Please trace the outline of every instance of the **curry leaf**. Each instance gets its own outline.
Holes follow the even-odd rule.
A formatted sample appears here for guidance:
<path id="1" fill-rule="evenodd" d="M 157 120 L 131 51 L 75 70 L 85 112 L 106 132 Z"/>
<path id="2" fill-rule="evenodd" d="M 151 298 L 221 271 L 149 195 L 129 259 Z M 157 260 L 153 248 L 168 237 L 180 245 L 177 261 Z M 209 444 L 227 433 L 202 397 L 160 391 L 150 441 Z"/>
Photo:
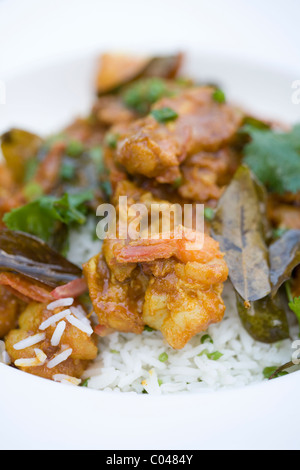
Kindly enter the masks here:
<path id="1" fill-rule="evenodd" d="M 272 286 L 272 294 L 275 295 L 282 284 L 290 278 L 294 268 L 300 264 L 300 230 L 289 230 L 284 233 L 280 239 L 271 244 L 269 249 L 271 270 L 270 271 L 270 275 Z"/>
<path id="2" fill-rule="evenodd" d="M 269 276 L 268 251 L 264 238 L 264 226 L 261 211 L 261 198 L 256 181 L 252 178 L 251 171 L 247 167 L 241 166 L 236 173 L 231 183 L 219 201 L 212 224 L 213 237 L 220 243 L 221 250 L 225 253 L 225 259 L 228 265 L 230 278 L 236 290 L 245 301 L 254 301 L 265 297 L 271 292 L 271 286 Z"/>
<path id="3" fill-rule="evenodd" d="M 21 274 L 38 281 L 51 287 L 55 287 L 61 284 L 67 283 L 81 276 L 81 269 L 71 263 L 58 253 L 50 248 L 47 244 L 37 238 L 27 234 L 20 232 L 2 229 L 0 233 L 0 271 L 7 271 Z"/>

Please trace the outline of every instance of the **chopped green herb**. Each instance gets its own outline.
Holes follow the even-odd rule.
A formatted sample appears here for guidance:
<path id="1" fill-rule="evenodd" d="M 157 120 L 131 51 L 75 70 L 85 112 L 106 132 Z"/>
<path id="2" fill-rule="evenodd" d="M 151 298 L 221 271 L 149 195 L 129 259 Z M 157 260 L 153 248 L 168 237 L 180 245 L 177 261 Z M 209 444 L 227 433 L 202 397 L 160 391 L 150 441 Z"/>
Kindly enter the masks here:
<path id="1" fill-rule="evenodd" d="M 119 136 L 120 135 L 116 134 L 108 133 L 105 138 L 106 143 L 110 148 L 115 149 L 116 149 Z"/>
<path id="2" fill-rule="evenodd" d="M 211 342 L 209 343 L 213 344 L 213 341 L 210 335 L 206 334 L 207 335 L 202 336 L 201 340 L 201 344 L 204 344 L 206 342 Z"/>
<path id="3" fill-rule="evenodd" d="M 110 181 L 107 180 L 105 181 L 100 182 L 101 189 L 102 189 L 106 197 L 109 198 L 111 197 L 113 190 L 112 192 L 112 187 Z"/>
<path id="4" fill-rule="evenodd" d="M 25 172 L 24 179 L 25 183 L 27 183 L 31 181 L 35 175 L 37 170 L 38 164 L 38 159 L 36 158 L 30 158 L 25 164 Z"/>
<path id="5" fill-rule="evenodd" d="M 272 238 L 276 240 L 277 239 L 281 238 L 288 230 L 289 229 L 283 228 L 277 228 L 272 231 Z"/>
<path id="6" fill-rule="evenodd" d="M 180 176 L 173 182 L 172 186 L 174 189 L 178 189 L 182 184 L 183 183 L 183 179 L 182 176 Z"/>
<path id="7" fill-rule="evenodd" d="M 251 142 L 246 145 L 244 149 L 245 157 L 244 161 L 251 169 L 258 178 L 270 191 L 281 194 L 285 192 L 290 192 L 295 193 L 300 190 L 300 124 L 298 124 L 288 133 L 281 133 L 268 130 L 261 130 L 248 125 L 242 129 L 251 137 Z"/>
<path id="8" fill-rule="evenodd" d="M 47 150 L 52 147 L 55 143 L 62 142 L 66 142 L 67 138 L 67 137 L 65 134 L 61 133 L 53 135 L 49 137 L 48 137 L 44 144 L 44 148 Z"/>
<path id="9" fill-rule="evenodd" d="M 88 383 L 90 379 L 87 379 L 83 381 L 80 386 L 83 387 L 88 387 Z"/>
<path id="10" fill-rule="evenodd" d="M 220 89 L 216 89 L 212 95 L 214 100 L 219 103 L 225 103 L 226 101 L 226 96 L 224 92 Z"/>
<path id="11" fill-rule="evenodd" d="M 112 349 L 109 351 L 113 354 L 120 354 L 120 352 L 118 350 Z"/>
<path id="12" fill-rule="evenodd" d="M 164 80 L 155 77 L 141 80 L 132 84 L 131 86 L 127 88 L 122 97 L 123 101 L 127 107 L 136 111 L 141 114 L 146 114 L 149 110 L 152 104 L 153 104 L 160 99 L 166 96 L 171 96 L 173 93 L 169 89 L 166 82 Z"/>
<path id="13" fill-rule="evenodd" d="M 39 183 L 38 183 L 34 181 L 28 183 L 27 183 L 24 188 L 23 191 L 27 201 L 29 201 L 29 202 L 34 200 L 43 195 L 43 190 Z"/>
<path id="14" fill-rule="evenodd" d="M 200 357 L 204 355 L 206 355 L 206 357 L 209 353 L 210 352 L 206 349 L 205 349 L 199 353 L 198 356 Z"/>
<path id="15" fill-rule="evenodd" d="M 83 153 L 84 149 L 84 147 L 82 143 L 74 140 L 69 142 L 66 149 L 66 153 L 71 157 L 75 157 L 74 158 L 78 157 Z"/>
<path id="16" fill-rule="evenodd" d="M 147 325 L 144 326 L 144 331 L 146 331 L 151 332 L 155 330 Z"/>
<path id="17" fill-rule="evenodd" d="M 207 221 L 210 221 L 214 219 L 215 213 L 213 209 L 209 207 L 205 207 L 204 210 L 204 216 Z"/>
<path id="18" fill-rule="evenodd" d="M 267 367 L 263 370 L 263 374 L 266 379 L 270 379 L 275 372 L 279 368 L 275 366 L 273 367 Z M 279 372 L 273 377 L 276 378 L 283 376 L 288 375 L 288 372 L 286 371 L 280 371 L 282 372 Z"/>
<path id="19" fill-rule="evenodd" d="M 165 351 L 164 353 L 160 354 L 158 359 L 159 359 L 160 362 L 166 362 L 168 359 L 168 355 Z"/>
<path id="20" fill-rule="evenodd" d="M 155 119 L 155 120 L 161 123 L 165 123 L 176 119 L 178 118 L 178 114 L 173 110 L 171 108 L 165 107 L 166 108 L 156 109 L 152 111 L 151 110 L 151 114 Z"/>
<path id="21" fill-rule="evenodd" d="M 96 166 L 99 173 L 100 173 L 104 172 L 105 168 L 103 160 L 103 151 L 102 147 L 98 146 L 96 146 L 90 150 L 90 157 L 93 161 Z"/>
<path id="22" fill-rule="evenodd" d="M 160 387 L 163 383 L 164 382 L 160 379 L 158 379 L 158 383 Z"/>
<path id="23" fill-rule="evenodd" d="M 8 228 L 12 230 L 17 230 L 32 234 L 46 241 L 48 241 L 55 231 L 57 226 L 58 221 L 68 226 L 73 223 L 82 224 L 86 221 L 86 208 L 85 203 L 93 198 L 93 192 L 89 190 L 76 194 L 65 194 L 60 198 L 56 198 L 52 196 L 43 196 L 31 202 L 4 215 L 3 220 Z"/>
<path id="24" fill-rule="evenodd" d="M 210 354 L 207 355 L 208 358 L 215 361 L 219 360 L 223 355 L 223 354 L 218 351 L 214 352 Z"/>
<path id="25" fill-rule="evenodd" d="M 69 181 L 73 179 L 75 174 L 75 166 L 70 163 L 63 163 L 62 167 L 61 165 L 60 177 L 64 180 L 65 180 Z"/>
<path id="26" fill-rule="evenodd" d="M 217 351 L 210 353 L 208 353 L 210 352 L 206 349 L 199 354 L 197 355 L 200 356 L 206 355 L 208 358 L 208 359 L 216 361 L 220 359 L 223 355 L 223 354 L 218 351 Z"/>

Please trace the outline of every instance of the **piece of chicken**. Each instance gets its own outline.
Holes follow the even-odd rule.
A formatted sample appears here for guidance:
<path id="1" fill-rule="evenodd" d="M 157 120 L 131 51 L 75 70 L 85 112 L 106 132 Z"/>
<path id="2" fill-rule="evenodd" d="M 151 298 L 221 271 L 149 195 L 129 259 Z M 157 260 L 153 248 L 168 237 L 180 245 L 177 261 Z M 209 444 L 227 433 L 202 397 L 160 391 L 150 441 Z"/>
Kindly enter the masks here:
<path id="1" fill-rule="evenodd" d="M 127 131 L 119 136 L 117 148 L 115 154 L 116 162 L 122 165 L 131 175 L 139 174 L 151 178 L 156 178 L 159 183 L 171 183 L 180 177 L 179 165 L 189 156 L 201 151 L 215 152 L 232 141 L 242 122 L 243 115 L 241 111 L 225 103 L 219 103 L 214 100 L 214 89 L 210 87 L 199 87 L 186 90 L 174 97 L 166 97 L 159 101 L 152 109 L 158 110 L 170 107 L 179 117 L 169 122 L 158 122 L 152 114 L 129 125 Z"/>
<path id="2" fill-rule="evenodd" d="M 22 301 L 18 299 L 11 293 L 10 293 L 8 289 L 0 285 L 0 338 L 2 338 L 12 329 L 16 327 L 18 315 L 19 315 L 24 305 Z"/>
<path id="3" fill-rule="evenodd" d="M 49 327 L 40 329 L 43 322 L 66 308 L 59 307 L 53 311 L 47 310 L 47 304 L 35 303 L 30 303 L 21 315 L 19 319 L 19 328 L 10 331 L 5 340 L 6 349 L 13 363 L 22 370 L 35 375 L 46 378 L 51 379 L 57 374 L 62 374 L 74 377 L 79 378 L 88 366 L 90 361 L 96 358 L 97 354 L 97 349 L 95 336 L 82 331 L 72 324 L 65 318 L 59 320 L 65 322 L 65 328 L 58 345 L 53 345 L 53 335 L 59 321 Z M 22 340 L 38 334 L 45 334 L 44 339 L 40 342 L 32 346 L 19 350 L 13 347 Z M 52 368 L 49 368 L 49 362 L 54 359 L 57 355 L 66 350 L 72 350 L 71 355 L 64 361 Z M 31 359 L 36 361 L 31 366 L 26 364 L 22 359 Z M 42 350 L 41 358 L 38 356 Z"/>

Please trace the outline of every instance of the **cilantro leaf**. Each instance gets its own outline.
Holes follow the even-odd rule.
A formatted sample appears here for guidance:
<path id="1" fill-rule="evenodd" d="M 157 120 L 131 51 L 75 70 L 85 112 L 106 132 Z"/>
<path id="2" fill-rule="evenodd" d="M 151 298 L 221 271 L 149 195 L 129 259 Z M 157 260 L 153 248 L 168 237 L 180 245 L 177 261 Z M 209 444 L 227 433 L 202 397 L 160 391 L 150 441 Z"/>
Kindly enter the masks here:
<path id="1" fill-rule="evenodd" d="M 89 190 L 76 194 L 65 194 L 60 198 L 56 198 L 52 196 L 43 196 L 31 202 L 4 215 L 3 220 L 9 229 L 29 233 L 42 239 L 48 241 L 55 231 L 58 221 L 68 226 L 72 223 L 84 224 L 86 217 L 86 211 L 85 202 L 90 201 L 93 197 L 93 192 Z"/>
<path id="2" fill-rule="evenodd" d="M 215 101 L 221 104 L 225 103 L 226 101 L 226 96 L 224 92 L 220 89 L 216 89 L 212 96 Z"/>
<path id="3" fill-rule="evenodd" d="M 285 192 L 290 192 L 295 193 L 300 190 L 300 125 L 296 125 L 290 133 L 279 133 L 269 130 L 263 130 L 255 128 L 252 126 L 246 125 L 243 129 L 252 138 L 251 142 L 246 145 L 244 150 L 245 154 L 245 162 L 251 169 L 262 183 L 271 191 L 281 194 Z"/>
<path id="4" fill-rule="evenodd" d="M 170 108 L 166 107 L 164 108 L 156 109 L 152 111 L 151 110 L 151 114 L 155 119 L 155 120 L 161 123 L 169 122 L 178 118 L 178 114 L 173 110 Z"/>
<path id="5" fill-rule="evenodd" d="M 124 93 L 122 98 L 125 105 L 141 114 L 146 114 L 149 110 L 152 104 L 153 104 L 160 99 L 166 96 L 170 96 L 173 94 L 168 87 L 166 82 L 159 78 L 155 77 L 153 78 L 143 79 L 135 83 L 128 87 Z"/>

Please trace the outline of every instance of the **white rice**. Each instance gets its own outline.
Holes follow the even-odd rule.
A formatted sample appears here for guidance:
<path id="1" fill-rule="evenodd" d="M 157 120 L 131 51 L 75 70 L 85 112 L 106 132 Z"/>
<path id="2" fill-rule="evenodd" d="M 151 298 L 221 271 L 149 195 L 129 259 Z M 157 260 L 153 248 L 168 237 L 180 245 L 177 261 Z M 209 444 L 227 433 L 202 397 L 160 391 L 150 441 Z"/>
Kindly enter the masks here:
<path id="1" fill-rule="evenodd" d="M 263 371 L 265 367 L 280 365 L 291 360 L 291 340 L 286 340 L 277 344 L 269 345 L 257 342 L 250 337 L 241 324 L 230 289 L 226 289 L 223 296 L 227 307 L 226 314 L 223 321 L 210 327 L 207 332 L 197 335 L 181 350 L 174 350 L 166 344 L 160 332 L 145 332 L 141 335 L 116 333 L 101 339 L 99 344 L 100 352 L 98 358 L 84 374 L 83 379 L 89 378 L 88 387 L 100 390 L 120 392 L 130 392 L 156 394 L 163 394 L 183 392 L 196 393 L 225 388 L 240 387 L 264 380 Z M 224 355 L 217 360 L 208 359 L 207 354 L 198 355 L 206 349 L 208 353 L 219 352 Z M 208 342 L 201 344 L 201 339 L 204 334 L 210 334 L 214 344 Z M 158 359 L 162 353 L 166 353 L 168 358 L 164 363 Z"/>
<path id="2" fill-rule="evenodd" d="M 41 350 L 37 348 L 33 350 L 35 351 L 36 357 L 34 358 L 23 358 L 16 360 L 14 364 L 19 367 L 23 367 L 24 368 L 42 366 L 46 362 L 47 358 L 46 354 Z"/>
<path id="3" fill-rule="evenodd" d="M 51 345 L 54 346 L 58 346 L 61 340 L 61 339 L 66 327 L 66 322 L 64 321 L 60 321 L 56 327 L 51 339 Z"/>
<path id="4" fill-rule="evenodd" d="M 11 364 L 11 361 L 10 357 L 5 348 L 5 344 L 4 341 L 0 340 L 0 363 L 6 364 L 7 365 Z"/>
<path id="5" fill-rule="evenodd" d="M 39 327 L 40 330 L 45 330 L 49 327 L 53 325 L 63 319 L 69 314 L 71 313 L 71 311 L 70 309 L 66 309 L 54 315 L 53 315 L 43 322 Z"/>
<path id="6" fill-rule="evenodd" d="M 45 333 L 40 333 L 42 334 L 38 334 L 31 336 L 30 336 L 13 345 L 13 348 L 16 350 L 22 350 L 34 345 L 44 340 L 46 336 Z"/>
<path id="7" fill-rule="evenodd" d="M 53 310 L 57 309 L 55 308 L 70 306 L 73 304 L 74 300 L 73 298 L 65 298 L 54 301 L 47 306 L 47 309 L 52 311 Z"/>
<path id="8" fill-rule="evenodd" d="M 90 321 L 87 317 L 85 312 L 81 306 L 79 305 L 75 307 L 70 307 L 70 309 L 72 313 L 75 317 L 83 322 L 88 325 L 91 326 L 91 322 Z"/>
<path id="9" fill-rule="evenodd" d="M 54 374 L 52 378 L 55 382 L 59 382 L 64 384 L 76 386 L 80 385 L 81 381 L 81 379 L 78 379 L 74 377 L 63 374 Z"/>
<path id="10" fill-rule="evenodd" d="M 67 321 L 78 329 L 90 336 L 93 334 L 93 329 L 88 325 L 82 321 L 76 318 L 72 315 L 71 314 L 66 316 Z"/>
<path id="11" fill-rule="evenodd" d="M 102 243 L 99 239 L 95 239 L 96 230 L 95 217 L 89 217 L 86 224 L 70 231 L 69 242 L 69 251 L 67 256 L 70 261 L 79 266 L 82 267 L 82 264 L 87 261 L 92 257 L 100 252 Z"/>
<path id="12" fill-rule="evenodd" d="M 64 351 L 57 355 L 51 360 L 48 362 L 47 366 L 50 370 L 51 369 L 55 367 L 63 362 L 68 359 L 71 355 L 73 351 L 70 347 L 69 349 L 64 350 Z"/>

